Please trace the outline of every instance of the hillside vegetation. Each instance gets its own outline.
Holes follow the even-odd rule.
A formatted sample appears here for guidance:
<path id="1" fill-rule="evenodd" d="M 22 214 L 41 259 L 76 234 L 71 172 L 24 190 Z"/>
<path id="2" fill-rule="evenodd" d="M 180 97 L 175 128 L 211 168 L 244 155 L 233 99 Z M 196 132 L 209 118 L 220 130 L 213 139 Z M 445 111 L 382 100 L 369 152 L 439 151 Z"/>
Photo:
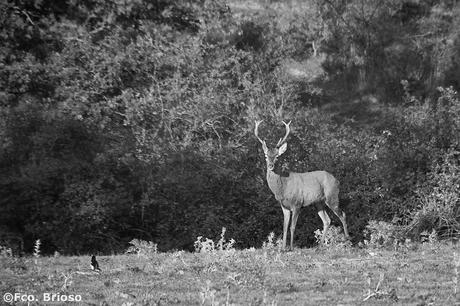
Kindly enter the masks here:
<path id="1" fill-rule="evenodd" d="M 276 172 L 327 170 L 341 182 L 340 202 L 348 217 L 349 228 L 354 244 L 369 238 L 367 228 L 389 229 L 399 242 L 409 238 L 415 241 L 433 232 L 441 239 L 458 236 L 460 229 L 460 104 L 457 92 L 460 87 L 460 5 L 457 1 L 367 0 L 242 1 L 102 0 L 9 0 L 0 2 L 0 238 L 0 244 L 18 253 L 32 251 L 35 240 L 41 239 L 43 254 L 109 254 L 124 250 L 133 237 L 158 244 L 159 251 L 192 250 L 197 236 L 214 237 L 224 225 L 238 248 L 259 247 L 270 232 L 281 233 L 282 214 L 265 181 L 265 163 L 260 145 L 253 135 L 254 120 L 265 119 L 260 133 L 271 147 L 284 134 L 282 120 L 292 120 L 288 149 L 277 165 Z M 263 277 L 280 284 L 276 290 L 297 292 L 301 286 L 321 286 L 321 269 L 335 274 L 335 267 L 308 262 L 313 251 L 298 251 L 287 256 L 295 280 L 283 282 L 277 275 L 282 266 L 260 268 Z M 314 231 L 322 226 L 314 209 L 305 208 L 297 225 L 296 243 L 300 248 L 315 244 Z M 353 269 L 345 280 L 332 277 L 350 296 L 359 295 L 366 278 Z M 301 280 L 295 269 L 315 271 L 317 278 Z M 178 277 L 187 287 L 185 278 L 198 276 L 192 265 Z M 396 258 L 382 265 L 396 278 Z M 141 278 L 140 282 L 156 282 L 163 274 Z M 345 261 L 344 272 L 354 268 L 354 261 Z M 227 275 L 213 279 L 210 288 L 222 282 Z M 412 273 L 427 269 L 414 262 Z M 143 274 L 144 268 L 135 266 L 133 273 Z M 268 291 L 266 299 L 276 300 L 274 292 Z M 224 300 L 225 289 L 215 294 Z M 195 281 L 194 290 L 206 284 Z M 258 283 L 258 270 L 251 274 Z M 109 289 L 118 286 L 107 280 Z M 372 275 L 372 287 L 379 275 Z M 265 297 L 262 288 L 256 298 Z M 437 279 L 448 274 L 432 274 Z"/>

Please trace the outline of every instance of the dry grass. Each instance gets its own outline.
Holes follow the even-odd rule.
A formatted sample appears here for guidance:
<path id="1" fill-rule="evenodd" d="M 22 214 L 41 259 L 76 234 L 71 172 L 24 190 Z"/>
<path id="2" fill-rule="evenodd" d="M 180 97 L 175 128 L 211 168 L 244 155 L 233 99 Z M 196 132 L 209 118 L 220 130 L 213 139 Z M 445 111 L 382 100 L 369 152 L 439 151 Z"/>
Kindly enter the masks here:
<path id="1" fill-rule="evenodd" d="M 33 294 L 40 298 L 44 292 L 64 294 L 81 294 L 83 305 L 199 305 L 390 305 L 460 305 L 460 295 L 458 285 L 458 249 L 454 244 L 432 244 L 414 245 L 393 250 L 346 248 L 323 248 L 301 249 L 285 253 L 274 247 L 259 249 L 218 251 L 202 253 L 154 253 L 147 255 L 130 255 L 102 256 L 98 259 L 103 272 L 97 273 L 90 270 L 90 256 L 70 257 L 63 256 L 34 258 L 30 257 L 20 258 L 4 257 L 0 259 L 0 287 L 2 295 L 7 292 Z"/>

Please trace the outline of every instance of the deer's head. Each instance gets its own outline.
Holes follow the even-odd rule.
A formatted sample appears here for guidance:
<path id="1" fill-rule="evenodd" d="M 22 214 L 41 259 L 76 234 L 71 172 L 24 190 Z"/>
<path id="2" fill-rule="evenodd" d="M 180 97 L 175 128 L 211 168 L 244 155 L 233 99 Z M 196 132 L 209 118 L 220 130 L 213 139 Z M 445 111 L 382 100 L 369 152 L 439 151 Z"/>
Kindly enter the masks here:
<path id="1" fill-rule="evenodd" d="M 286 128 L 286 133 L 284 137 L 279 140 L 275 148 L 268 148 L 265 141 L 261 139 L 258 135 L 258 128 L 260 124 L 263 120 L 255 121 L 255 128 L 254 132 L 257 139 L 261 142 L 262 146 L 265 156 L 267 167 L 267 169 L 271 171 L 273 170 L 278 157 L 282 155 L 287 149 L 287 144 L 286 140 L 290 132 L 290 128 L 289 126 L 291 122 L 287 123 L 283 122 Z"/>

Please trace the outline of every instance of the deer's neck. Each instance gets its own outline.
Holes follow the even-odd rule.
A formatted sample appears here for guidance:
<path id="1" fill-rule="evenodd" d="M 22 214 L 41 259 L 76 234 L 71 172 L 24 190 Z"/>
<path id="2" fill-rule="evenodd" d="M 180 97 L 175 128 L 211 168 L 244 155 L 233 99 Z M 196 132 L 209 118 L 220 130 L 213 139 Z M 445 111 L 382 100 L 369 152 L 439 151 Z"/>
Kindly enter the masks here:
<path id="1" fill-rule="evenodd" d="M 285 178 L 275 173 L 274 171 L 267 169 L 267 182 L 269 187 L 275 196 L 276 200 L 282 200 L 284 195 L 285 179 Z"/>

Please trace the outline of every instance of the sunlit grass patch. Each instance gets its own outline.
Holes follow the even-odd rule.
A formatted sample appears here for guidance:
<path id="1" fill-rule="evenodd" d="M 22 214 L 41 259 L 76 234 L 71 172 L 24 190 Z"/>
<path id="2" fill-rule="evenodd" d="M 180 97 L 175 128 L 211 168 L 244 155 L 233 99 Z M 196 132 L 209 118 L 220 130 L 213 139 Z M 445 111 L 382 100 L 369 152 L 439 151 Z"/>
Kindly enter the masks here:
<path id="1" fill-rule="evenodd" d="M 426 303 L 433 303 L 441 305 L 453 305 L 459 301 L 459 283 L 460 258 L 457 245 L 450 243 L 431 241 L 409 248 L 401 246 L 397 248 L 376 246 L 358 247 L 347 246 L 346 248 L 321 246 L 308 249 L 298 248 L 291 252 L 284 252 L 274 234 L 268 236 L 261 249 L 236 250 L 226 237 L 223 229 L 220 239 L 212 243 L 206 238 L 196 240 L 214 246 L 202 251 L 205 246 L 198 247 L 196 252 L 148 252 L 141 256 L 137 253 L 98 257 L 102 272 L 96 273 L 89 268 L 90 256 L 24 257 L 0 256 L 0 289 L 4 292 L 16 292 L 39 295 L 45 292 L 64 294 L 80 294 L 86 304 L 131 305 L 175 304 L 182 305 L 279 305 L 294 304 L 321 305 L 342 304 L 346 305 L 367 304 L 384 304 L 415 305 Z M 152 246 L 153 244 L 138 241 L 138 245 Z"/>

